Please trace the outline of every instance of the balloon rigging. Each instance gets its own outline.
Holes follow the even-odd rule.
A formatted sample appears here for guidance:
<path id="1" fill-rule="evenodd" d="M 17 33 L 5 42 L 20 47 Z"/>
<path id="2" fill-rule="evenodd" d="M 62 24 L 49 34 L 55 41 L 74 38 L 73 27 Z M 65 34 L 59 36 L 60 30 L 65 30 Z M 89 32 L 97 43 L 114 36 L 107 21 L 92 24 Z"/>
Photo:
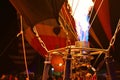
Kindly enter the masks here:
<path id="1" fill-rule="evenodd" d="M 48 50 L 44 42 L 40 36 L 39 35 L 35 26 L 33 29 L 33 31 L 34 31 L 37 38 L 42 47 L 43 47 L 48 54 L 46 57 L 45 65 L 46 67 L 46 64 L 50 64 L 51 58 L 51 54 L 54 54 L 54 52 L 63 52 L 63 51 L 67 52 L 67 54 L 69 53 L 69 49 L 71 53 L 73 49 L 73 52 L 75 52 L 79 50 L 80 52 L 85 51 L 85 53 L 91 51 L 95 52 L 100 53 L 98 57 L 95 62 L 96 62 L 98 58 L 99 58 L 102 53 L 105 53 L 106 56 L 109 57 L 109 51 L 112 46 L 113 46 L 115 41 L 116 35 L 120 29 L 120 19 L 117 26 L 116 31 L 111 40 L 109 45 L 108 49 L 103 49 L 89 48 L 88 40 L 89 34 L 89 30 L 91 27 L 101 7 L 104 1 L 104 0 L 101 1 L 99 7 L 98 7 L 94 16 L 92 20 L 91 19 L 92 11 L 93 13 L 94 5 L 96 4 L 97 0 L 95 0 L 93 3 L 92 0 L 89 0 L 90 2 L 88 3 L 87 4 L 90 4 L 88 5 L 87 6 L 86 3 L 88 0 L 87 1 L 85 0 L 68 0 L 66 5 L 63 5 L 63 7 L 60 13 L 59 14 L 59 19 L 58 17 L 60 25 L 64 31 L 65 33 L 67 38 L 66 42 L 66 44 L 67 42 L 66 47 L 56 49 L 52 50 Z M 82 46 L 76 46 L 76 43 L 75 46 L 72 46 L 70 42 L 70 40 L 68 36 L 69 35 L 68 30 L 69 30 L 77 41 L 81 42 L 81 41 L 86 42 L 82 44 Z M 23 43 L 23 49 L 25 62 L 26 68 L 26 73 L 28 74 L 27 64 L 26 60 L 25 51 L 26 53 L 25 48 Z M 83 10 L 87 10 L 88 11 L 84 11 L 87 13 L 81 15 L 81 12 L 84 12 Z M 22 18 L 20 18 L 21 20 L 21 28 L 22 26 Z M 89 8 L 81 9 L 86 6 Z M 66 15 L 67 19 L 63 17 L 65 16 L 63 15 Z M 27 75 L 27 76 L 29 80 L 29 75 Z M 91 22 L 90 24 L 89 22 L 91 20 Z M 74 26 L 74 22 L 75 20 L 75 24 Z M 81 43 L 79 44 L 77 45 L 81 45 L 81 44 Z M 66 57 L 66 54 L 62 54 L 65 55 Z M 72 17 L 72 18 L 70 17 L 71 15 Z M 42 76 L 45 77 L 45 75 Z M 90 57 L 85 57 L 88 58 Z M 81 2 L 83 1 L 83 3 Z M 85 4 L 83 4 L 84 2 Z M 82 8 L 81 6 L 82 4 Z M 68 51 L 66 51 L 67 49 Z M 76 54 L 75 56 L 77 56 Z M 77 29 L 74 29 L 75 28 Z M 87 42 L 87 45 L 86 43 Z"/>

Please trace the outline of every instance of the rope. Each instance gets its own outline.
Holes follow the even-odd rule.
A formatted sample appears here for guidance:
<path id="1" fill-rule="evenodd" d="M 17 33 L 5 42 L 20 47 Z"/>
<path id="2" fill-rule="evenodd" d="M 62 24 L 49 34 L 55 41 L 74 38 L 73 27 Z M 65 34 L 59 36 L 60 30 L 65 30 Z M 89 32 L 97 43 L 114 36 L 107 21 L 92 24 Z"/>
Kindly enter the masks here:
<path id="1" fill-rule="evenodd" d="M 65 12 L 65 14 L 61 14 L 64 12 L 62 10 L 59 15 L 61 19 L 62 20 L 63 20 L 65 25 L 63 26 L 69 26 L 68 27 L 69 29 L 75 38 L 77 40 L 78 40 L 77 37 L 77 35 L 74 29 L 73 30 L 73 25 L 71 21 L 70 17 L 67 12 L 66 7 L 67 6 L 63 5 L 63 9 Z M 67 16 L 69 23 L 70 21 L 70 25 L 68 24 L 67 24 L 66 20 L 61 16 L 64 15 L 66 14 L 66 18 Z M 69 27 L 70 26 L 71 24 L 71 27 Z"/>
<path id="2" fill-rule="evenodd" d="M 34 26 L 33 31 L 35 32 L 36 36 L 38 39 L 42 47 L 48 52 L 48 50 L 44 42 L 43 41 L 40 37 L 37 31 L 36 26 Z"/>
<path id="3" fill-rule="evenodd" d="M 102 0 L 94 16 L 90 24 L 90 28 L 91 27 L 99 11 L 102 5 L 104 0 Z"/>
<path id="4" fill-rule="evenodd" d="M 120 30 L 120 19 L 119 19 L 115 32 L 113 36 L 110 41 L 107 51 L 109 51 L 114 44 L 116 39 L 117 34 Z"/>
<path id="5" fill-rule="evenodd" d="M 26 71 L 26 76 L 27 74 L 26 80 L 29 80 L 29 76 L 27 64 L 26 54 L 25 45 L 23 32 L 23 28 L 22 23 L 23 25 L 22 20 L 22 16 L 20 14 L 20 18 L 21 28 L 22 42 L 23 50 L 24 55 L 24 59 Z"/>

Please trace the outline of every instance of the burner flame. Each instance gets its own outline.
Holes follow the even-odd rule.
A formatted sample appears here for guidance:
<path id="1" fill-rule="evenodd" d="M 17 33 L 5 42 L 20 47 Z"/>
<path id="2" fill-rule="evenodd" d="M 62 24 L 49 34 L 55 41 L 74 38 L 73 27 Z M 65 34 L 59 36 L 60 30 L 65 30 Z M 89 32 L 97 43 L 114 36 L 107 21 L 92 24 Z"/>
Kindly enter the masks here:
<path id="1" fill-rule="evenodd" d="M 81 41 L 88 41 L 89 33 L 89 27 L 90 29 L 89 20 L 89 13 L 94 4 L 92 0 L 68 0 L 68 4 L 69 4 L 72 10 L 72 13 L 71 13 L 75 21 L 77 34 L 78 35 L 78 39 Z"/>

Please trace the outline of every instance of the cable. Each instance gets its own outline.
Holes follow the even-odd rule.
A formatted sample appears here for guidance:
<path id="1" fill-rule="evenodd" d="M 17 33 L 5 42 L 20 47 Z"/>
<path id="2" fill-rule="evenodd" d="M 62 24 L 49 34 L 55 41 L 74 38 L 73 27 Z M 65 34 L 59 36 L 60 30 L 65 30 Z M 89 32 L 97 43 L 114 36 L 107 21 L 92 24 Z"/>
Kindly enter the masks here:
<path id="1" fill-rule="evenodd" d="M 120 19 L 119 19 L 115 32 L 111 40 L 110 41 L 107 51 L 109 51 L 114 44 L 116 39 L 117 34 L 120 30 Z"/>
<path id="2" fill-rule="evenodd" d="M 29 80 L 29 74 L 27 64 L 26 54 L 25 45 L 23 32 L 23 28 L 22 24 L 23 26 L 22 20 L 22 16 L 20 14 L 20 18 L 21 30 L 20 32 L 22 36 L 22 43 L 24 56 L 24 59 L 26 71 L 26 77 L 27 75 L 26 80 Z"/>
<path id="3" fill-rule="evenodd" d="M 90 28 L 91 27 L 99 11 L 102 5 L 104 0 L 102 0 L 94 16 L 90 24 Z"/>
<path id="4" fill-rule="evenodd" d="M 74 15 L 76 11 L 78 4 L 79 6 L 79 1 L 81 0 L 78 0 L 77 3 L 76 7 L 75 5 L 75 10 L 74 10 L 72 15 Z M 72 4 L 73 4 L 73 3 L 72 2 Z"/>
<path id="5" fill-rule="evenodd" d="M 102 0 L 100 3 L 100 4 L 92 20 L 90 24 L 90 28 L 91 27 L 99 11 L 102 5 L 104 0 Z M 95 65 L 97 61 L 102 54 L 101 52 L 96 59 L 94 65 Z M 90 14 L 90 18 L 89 21 L 91 18 L 92 12 L 93 12 L 93 8 L 92 7 L 92 11 Z M 94 6 L 96 2 L 96 0 L 95 1 Z"/>
<path id="6" fill-rule="evenodd" d="M 48 54 L 48 50 L 45 44 L 40 37 L 37 31 L 36 26 L 34 26 L 33 31 L 35 32 L 36 36 L 38 39 L 41 45 L 47 52 Z"/>
<path id="7" fill-rule="evenodd" d="M 91 10 L 89 17 L 90 19 L 88 20 L 90 20 L 93 12 L 94 6 L 97 0 L 95 0 L 94 3 L 94 4 Z"/>
<path id="8" fill-rule="evenodd" d="M 60 12 L 60 16 L 62 20 L 64 21 L 64 24 L 67 24 L 65 25 L 64 28 L 65 26 L 68 26 L 69 29 L 73 35 L 72 33 L 76 40 L 79 40 L 77 39 L 77 35 L 74 29 L 73 29 L 73 25 L 72 22 L 71 22 L 72 20 L 70 19 L 70 16 L 68 14 L 66 9 L 66 3 L 65 2 L 62 9 L 64 10 L 65 14 L 63 14 L 63 11 Z M 61 16 L 66 15 L 67 18 L 68 18 L 68 22 L 70 23 L 68 24 L 67 21 Z M 71 24 L 69 25 L 69 24 Z M 67 4 L 68 5 L 68 4 Z M 70 27 L 71 26 L 71 27 Z"/>
<path id="9" fill-rule="evenodd" d="M 0 56 L 2 56 L 10 46 L 16 38 L 16 36 L 13 38 L 12 38 L 8 44 L 3 50 L 0 54 Z"/>

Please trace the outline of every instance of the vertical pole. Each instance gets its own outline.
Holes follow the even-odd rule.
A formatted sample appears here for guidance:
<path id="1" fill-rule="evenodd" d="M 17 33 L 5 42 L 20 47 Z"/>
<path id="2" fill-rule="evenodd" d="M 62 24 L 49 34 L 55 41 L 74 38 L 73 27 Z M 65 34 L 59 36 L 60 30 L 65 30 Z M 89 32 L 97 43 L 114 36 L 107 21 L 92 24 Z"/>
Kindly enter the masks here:
<path id="1" fill-rule="evenodd" d="M 63 80 L 71 80 L 70 76 L 71 78 L 71 55 L 67 55 L 66 63 L 65 70 L 65 79 Z"/>
<path id="2" fill-rule="evenodd" d="M 49 73 L 48 75 L 50 68 L 51 64 L 50 60 L 50 56 L 47 56 L 45 61 L 44 62 L 44 68 L 43 73 L 42 80 L 47 80 L 49 77 Z"/>

